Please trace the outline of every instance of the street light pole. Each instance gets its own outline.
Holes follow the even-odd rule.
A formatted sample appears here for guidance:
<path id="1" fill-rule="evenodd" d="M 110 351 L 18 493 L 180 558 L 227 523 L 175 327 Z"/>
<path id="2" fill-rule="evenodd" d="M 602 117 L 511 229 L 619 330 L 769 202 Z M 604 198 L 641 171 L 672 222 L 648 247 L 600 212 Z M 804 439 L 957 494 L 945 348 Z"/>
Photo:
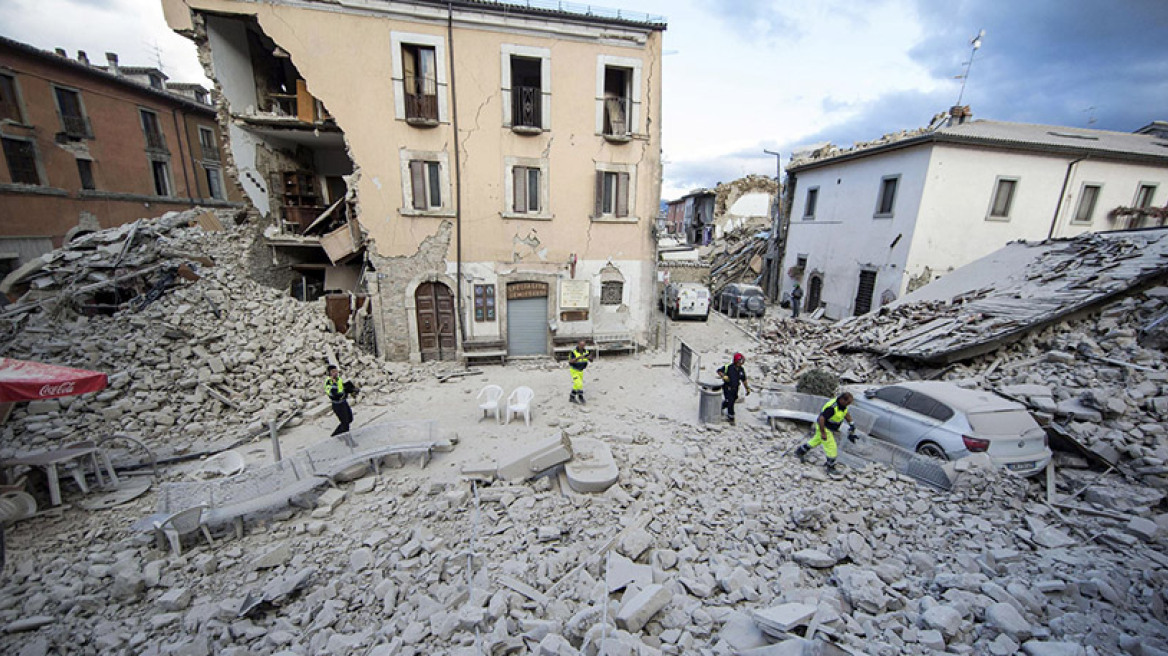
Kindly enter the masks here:
<path id="1" fill-rule="evenodd" d="M 779 246 L 782 225 L 781 216 L 781 204 L 782 200 L 781 185 L 781 153 L 764 149 L 763 153 L 776 156 L 776 189 L 774 203 L 771 235 L 767 258 L 769 260 L 766 277 L 766 291 L 769 298 L 773 301 L 777 298 L 779 292 L 778 285 L 778 268 L 782 265 L 778 260 Z"/>

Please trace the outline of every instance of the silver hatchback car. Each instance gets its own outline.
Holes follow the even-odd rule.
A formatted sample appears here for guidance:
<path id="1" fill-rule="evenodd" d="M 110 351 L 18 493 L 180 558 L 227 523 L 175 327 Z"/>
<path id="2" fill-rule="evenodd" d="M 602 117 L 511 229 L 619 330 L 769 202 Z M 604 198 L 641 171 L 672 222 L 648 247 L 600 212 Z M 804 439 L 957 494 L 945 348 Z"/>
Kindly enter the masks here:
<path id="1" fill-rule="evenodd" d="M 979 452 L 986 453 L 994 463 L 1023 475 L 1032 475 L 1044 470 L 1051 457 L 1046 433 L 1021 405 L 989 392 L 966 389 L 941 381 L 913 381 L 883 387 L 850 389 L 855 398 L 852 408 L 857 421 L 864 425 L 870 424 L 869 435 L 921 454 L 945 460 L 957 459 Z"/>

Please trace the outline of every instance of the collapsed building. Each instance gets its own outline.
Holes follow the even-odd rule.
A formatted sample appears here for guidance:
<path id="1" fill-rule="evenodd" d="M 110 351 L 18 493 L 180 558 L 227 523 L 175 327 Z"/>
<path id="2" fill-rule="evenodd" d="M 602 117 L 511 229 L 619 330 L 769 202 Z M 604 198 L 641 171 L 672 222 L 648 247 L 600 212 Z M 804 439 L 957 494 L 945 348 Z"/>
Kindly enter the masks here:
<path id="1" fill-rule="evenodd" d="M 229 167 L 266 223 L 266 245 L 279 272 L 271 281 L 306 300 L 337 292 L 335 302 L 352 310 L 357 334 L 369 335 L 378 354 L 397 361 L 550 354 L 581 338 L 643 344 L 651 323 L 654 254 L 651 233 L 661 186 L 661 18 L 592 8 L 585 12 L 472 1 L 449 3 L 421 0 L 376 3 L 322 2 L 164 2 L 169 26 L 194 40 L 219 98 L 219 119 L 230 140 Z"/>

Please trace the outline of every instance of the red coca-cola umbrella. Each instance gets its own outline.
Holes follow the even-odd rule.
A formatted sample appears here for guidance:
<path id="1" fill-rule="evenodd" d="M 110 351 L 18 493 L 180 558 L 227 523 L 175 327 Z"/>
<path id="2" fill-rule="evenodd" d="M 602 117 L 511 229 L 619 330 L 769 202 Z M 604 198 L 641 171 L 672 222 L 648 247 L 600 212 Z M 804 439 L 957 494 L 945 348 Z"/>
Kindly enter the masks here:
<path id="1" fill-rule="evenodd" d="M 0 357 L 0 403 L 5 403 L 55 398 L 82 394 L 103 390 L 108 384 L 108 378 L 105 373 L 35 362 Z"/>

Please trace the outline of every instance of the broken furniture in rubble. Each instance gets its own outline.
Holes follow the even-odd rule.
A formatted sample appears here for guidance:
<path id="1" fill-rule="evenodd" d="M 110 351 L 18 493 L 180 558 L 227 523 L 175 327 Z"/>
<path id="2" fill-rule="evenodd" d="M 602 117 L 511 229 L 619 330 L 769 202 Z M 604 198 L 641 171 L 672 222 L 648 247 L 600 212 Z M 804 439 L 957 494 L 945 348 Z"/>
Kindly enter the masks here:
<path id="1" fill-rule="evenodd" d="M 455 440 L 439 438 L 436 420 L 393 422 L 362 427 L 336 437 L 328 437 L 288 457 L 266 466 L 247 470 L 235 476 L 205 481 L 186 481 L 163 484 L 160 489 L 156 513 L 135 523 L 132 528 L 139 531 L 152 530 L 153 523 L 171 514 L 201 505 L 206 507 L 202 520 L 210 527 L 231 523 L 238 538 L 243 536 L 244 517 L 280 511 L 297 497 L 329 484 L 332 479 L 355 465 L 370 463 L 376 472 L 380 461 L 387 456 L 413 454 L 420 454 L 425 467 L 434 452 L 452 450 Z"/>
<path id="2" fill-rule="evenodd" d="M 89 487 L 85 479 L 88 472 L 92 471 L 99 487 L 104 487 L 106 483 L 101 470 L 104 465 L 111 484 L 115 487 L 119 482 L 117 476 L 106 454 L 92 442 L 84 442 L 69 447 L 0 461 L 0 467 L 9 473 L 24 468 L 40 468 L 46 475 L 51 502 L 54 507 L 62 503 L 59 467 L 66 469 L 83 493 L 89 493 Z M 88 469 L 87 465 L 92 465 L 92 470 Z"/>
<path id="3" fill-rule="evenodd" d="M 168 543 L 175 557 L 182 556 L 181 541 L 182 537 L 200 530 L 210 546 L 214 547 L 214 541 L 206 523 L 202 517 L 206 506 L 199 505 L 170 515 L 159 521 L 152 522 L 159 546 L 162 549 Z"/>

